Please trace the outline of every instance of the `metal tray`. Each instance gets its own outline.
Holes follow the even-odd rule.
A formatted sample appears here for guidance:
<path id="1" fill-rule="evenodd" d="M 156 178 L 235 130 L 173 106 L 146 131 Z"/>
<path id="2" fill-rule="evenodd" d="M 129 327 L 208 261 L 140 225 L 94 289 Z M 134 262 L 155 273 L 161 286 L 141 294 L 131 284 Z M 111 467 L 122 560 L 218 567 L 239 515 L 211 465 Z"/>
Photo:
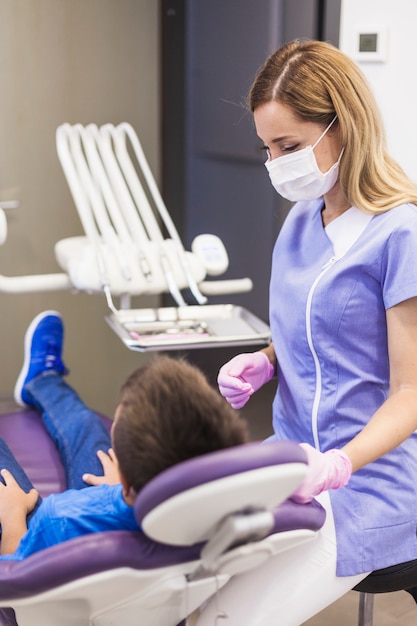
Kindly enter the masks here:
<path id="1" fill-rule="evenodd" d="M 231 305 L 196 305 L 198 306 L 169 307 L 146 309 L 120 310 L 105 317 L 106 321 L 130 350 L 144 351 L 172 350 L 197 348 L 265 344 L 270 343 L 270 329 L 266 324 L 243 307 Z"/>

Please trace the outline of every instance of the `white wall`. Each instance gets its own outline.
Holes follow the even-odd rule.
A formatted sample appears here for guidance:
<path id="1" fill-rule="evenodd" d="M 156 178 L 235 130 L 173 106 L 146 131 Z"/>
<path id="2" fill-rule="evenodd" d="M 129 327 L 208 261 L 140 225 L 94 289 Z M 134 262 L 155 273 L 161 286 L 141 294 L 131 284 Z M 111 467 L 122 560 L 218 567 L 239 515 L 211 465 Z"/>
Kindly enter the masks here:
<path id="1" fill-rule="evenodd" d="M 356 60 L 370 82 L 380 107 L 385 123 L 389 148 L 392 154 L 411 177 L 417 181 L 417 38 L 416 34 L 417 16 L 417 3 L 413 0 L 342 0 L 340 39 L 340 49 Z M 386 61 L 371 62 L 361 60 L 356 53 L 358 32 L 371 32 L 376 30 L 387 36 Z"/>

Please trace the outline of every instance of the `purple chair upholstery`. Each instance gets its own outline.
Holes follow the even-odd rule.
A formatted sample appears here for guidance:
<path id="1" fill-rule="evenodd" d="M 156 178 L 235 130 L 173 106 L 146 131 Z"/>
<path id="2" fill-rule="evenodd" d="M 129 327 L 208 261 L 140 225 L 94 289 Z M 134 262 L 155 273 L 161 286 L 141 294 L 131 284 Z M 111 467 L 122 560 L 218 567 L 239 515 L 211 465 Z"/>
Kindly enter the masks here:
<path id="1" fill-rule="evenodd" d="M 0 416 L 0 437 L 6 441 L 20 465 L 24 468 L 30 480 L 36 487 L 42 497 L 65 490 L 66 486 L 64 469 L 57 450 L 53 442 L 46 434 L 41 418 L 36 411 L 27 409 L 20 409 Z M 111 421 L 107 417 L 99 416 L 110 431 Z"/>
<path id="2" fill-rule="evenodd" d="M 135 507 L 137 520 L 141 523 L 146 514 L 161 502 L 183 491 L 208 482 L 252 469 L 294 462 L 306 463 L 306 457 L 304 451 L 297 445 L 290 442 L 265 443 L 260 454 L 259 443 L 248 444 L 228 449 L 226 455 L 224 450 L 207 454 L 196 459 L 195 458 L 187 460 L 177 466 L 174 471 L 170 470 L 163 472 L 144 487 L 138 496 Z"/>
<path id="3" fill-rule="evenodd" d="M 203 543 L 196 543 L 192 545 L 167 545 L 153 540 L 143 533 L 119 531 L 87 535 L 44 550 L 20 562 L 8 561 L 0 562 L 0 608 L 0 626 L 17 626 L 11 605 L 16 601 L 33 597 L 80 579 L 122 568 L 129 568 L 136 571 L 151 571 L 178 565 L 198 562 Z M 165 471 L 150 482 L 139 494 L 135 508 L 139 524 L 147 514 L 165 500 L 197 485 L 257 468 L 289 463 L 306 463 L 305 455 L 297 445 L 290 442 L 282 442 L 278 444 L 251 444 L 217 452 L 186 461 Z M 45 432 L 39 417 L 34 411 L 17 411 L 0 417 L 0 436 L 5 439 L 32 481 L 43 495 L 65 489 L 65 480 L 58 454 Z M 274 526 L 271 533 L 280 533 L 300 529 L 318 530 L 324 522 L 325 512 L 319 504 L 301 505 L 287 500 L 274 509 Z M 109 426 L 110 421 L 103 418 Z"/>

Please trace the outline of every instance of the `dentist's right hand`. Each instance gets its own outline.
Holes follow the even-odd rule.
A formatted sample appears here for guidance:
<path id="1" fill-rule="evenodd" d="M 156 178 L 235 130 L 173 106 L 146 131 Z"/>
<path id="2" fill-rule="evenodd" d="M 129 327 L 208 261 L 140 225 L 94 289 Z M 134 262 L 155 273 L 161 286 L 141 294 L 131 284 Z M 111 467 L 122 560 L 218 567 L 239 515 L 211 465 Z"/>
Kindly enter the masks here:
<path id="1" fill-rule="evenodd" d="M 234 357 L 220 369 L 217 380 L 221 395 L 225 398 L 234 409 L 239 409 L 243 407 L 249 399 L 252 394 L 274 377 L 274 367 L 265 353 L 261 351 L 251 353 L 243 353 Z"/>

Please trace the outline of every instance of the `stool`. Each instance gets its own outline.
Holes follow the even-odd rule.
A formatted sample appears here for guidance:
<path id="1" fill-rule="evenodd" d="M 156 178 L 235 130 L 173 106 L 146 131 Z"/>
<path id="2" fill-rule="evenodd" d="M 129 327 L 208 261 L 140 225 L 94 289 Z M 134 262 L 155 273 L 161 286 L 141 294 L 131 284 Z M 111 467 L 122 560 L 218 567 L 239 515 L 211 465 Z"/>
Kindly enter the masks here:
<path id="1" fill-rule="evenodd" d="M 400 564 L 374 571 L 370 574 L 357 585 L 354 590 L 360 592 L 358 619 L 358 626 L 373 626 L 374 595 L 378 593 L 388 593 L 403 590 L 408 592 L 414 599 L 417 604 L 417 560 L 412 560 Z"/>

